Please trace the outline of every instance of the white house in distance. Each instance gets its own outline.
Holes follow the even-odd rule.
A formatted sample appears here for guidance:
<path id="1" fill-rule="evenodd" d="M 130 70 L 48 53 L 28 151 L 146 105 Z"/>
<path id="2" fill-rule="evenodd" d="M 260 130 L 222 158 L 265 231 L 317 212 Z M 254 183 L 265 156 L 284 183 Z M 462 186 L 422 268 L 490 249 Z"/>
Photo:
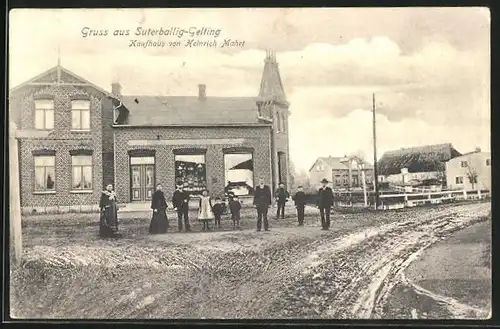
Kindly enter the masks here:
<path id="1" fill-rule="evenodd" d="M 487 190 L 491 191 L 491 154 L 488 152 L 483 152 L 478 148 L 473 152 L 467 153 L 449 160 L 446 164 L 446 175 L 448 188 L 453 189 L 464 189 L 468 191 L 475 190 Z"/>

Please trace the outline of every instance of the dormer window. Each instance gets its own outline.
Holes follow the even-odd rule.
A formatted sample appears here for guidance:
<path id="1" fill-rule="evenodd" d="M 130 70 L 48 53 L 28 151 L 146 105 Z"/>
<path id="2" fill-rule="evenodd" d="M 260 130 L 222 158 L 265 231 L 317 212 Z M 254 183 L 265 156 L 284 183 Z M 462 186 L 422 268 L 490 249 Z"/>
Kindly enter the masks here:
<path id="1" fill-rule="evenodd" d="M 90 100 L 72 100 L 71 104 L 72 108 L 72 131 L 90 131 Z"/>
<path id="2" fill-rule="evenodd" d="M 40 130 L 54 130 L 54 100 L 46 99 L 36 99 L 35 102 L 35 129 Z"/>

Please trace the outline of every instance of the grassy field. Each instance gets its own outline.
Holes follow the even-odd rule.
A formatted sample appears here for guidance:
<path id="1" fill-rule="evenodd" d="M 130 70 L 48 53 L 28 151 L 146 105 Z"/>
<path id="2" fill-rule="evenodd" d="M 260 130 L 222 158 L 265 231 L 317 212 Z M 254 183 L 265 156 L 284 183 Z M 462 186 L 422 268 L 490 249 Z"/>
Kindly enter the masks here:
<path id="1" fill-rule="evenodd" d="M 261 318 L 295 316 L 310 317 L 317 302 L 312 300 L 302 306 L 303 312 L 285 313 L 294 309 L 289 294 L 300 292 L 294 287 L 304 279 L 304 270 L 315 263 L 321 252 L 335 253 L 328 259 L 337 260 L 335 250 L 342 250 L 343 265 L 336 268 L 337 273 L 326 285 L 338 288 L 325 290 L 333 300 L 343 301 L 335 294 L 350 290 L 341 286 L 350 283 L 345 279 L 365 276 L 370 277 L 370 273 L 361 271 L 364 254 L 349 254 L 350 246 L 361 245 L 357 252 L 365 253 L 368 261 L 373 258 L 368 251 L 376 250 L 382 256 L 391 252 L 391 244 L 378 249 L 370 234 L 378 234 L 379 228 L 398 229 L 394 237 L 404 238 L 405 222 L 416 223 L 452 215 L 457 211 L 466 214 L 489 206 L 477 205 L 452 207 L 443 205 L 432 208 L 420 208 L 360 214 L 333 214 L 331 231 L 320 231 L 318 216 L 311 209 L 304 227 L 297 227 L 296 219 L 291 213 L 287 219 L 277 221 L 270 216 L 271 232 L 255 232 L 256 222 L 250 212 L 241 222 L 242 230 L 233 230 L 230 221 L 224 221 L 222 229 L 210 232 L 200 232 L 200 224 L 192 220 L 194 233 L 170 233 L 153 236 L 148 234 L 149 214 L 126 213 L 120 216 L 122 239 L 101 239 L 97 236 L 98 222 L 95 214 L 32 216 L 23 219 L 24 256 L 21 266 L 11 268 L 11 315 L 20 318 L 143 318 Z M 173 232 L 177 220 L 171 220 Z M 319 317 L 332 317 L 326 312 Z"/>

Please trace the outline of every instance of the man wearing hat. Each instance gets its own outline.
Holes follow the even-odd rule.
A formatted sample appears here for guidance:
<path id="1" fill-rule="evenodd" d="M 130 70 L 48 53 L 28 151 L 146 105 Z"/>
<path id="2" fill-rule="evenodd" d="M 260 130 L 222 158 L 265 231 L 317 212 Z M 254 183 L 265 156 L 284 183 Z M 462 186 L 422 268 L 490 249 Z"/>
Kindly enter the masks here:
<path id="1" fill-rule="evenodd" d="M 184 224 L 186 232 L 191 230 L 188 216 L 189 210 L 188 206 L 190 197 L 189 192 L 183 190 L 183 184 L 177 185 L 177 190 L 173 193 L 172 200 L 173 206 L 177 209 L 178 219 L 178 230 L 182 232 L 183 224 L 183 218 L 184 220 Z"/>
<path id="2" fill-rule="evenodd" d="M 320 211 L 322 226 L 322 230 L 328 230 L 330 226 L 330 215 L 331 207 L 333 206 L 334 200 L 333 192 L 331 188 L 327 186 L 328 181 L 325 177 L 321 182 L 323 186 L 319 189 L 318 198 L 318 206 Z"/>
<path id="3" fill-rule="evenodd" d="M 269 231 L 269 227 L 267 215 L 268 215 L 268 209 L 272 202 L 271 196 L 271 192 L 270 187 L 264 184 L 264 181 L 261 177 L 259 180 L 259 185 L 256 186 L 254 192 L 254 198 L 253 205 L 256 207 L 258 216 L 257 221 L 257 231 L 261 231 L 262 223 L 263 222 L 265 231 Z"/>
<path id="4" fill-rule="evenodd" d="M 278 188 L 275 193 L 275 197 L 277 204 L 277 212 L 276 217 L 277 221 L 280 217 L 280 213 L 281 214 L 281 218 L 284 219 L 284 214 L 286 202 L 287 202 L 289 198 L 289 194 L 285 187 L 284 183 L 280 182 Z"/>

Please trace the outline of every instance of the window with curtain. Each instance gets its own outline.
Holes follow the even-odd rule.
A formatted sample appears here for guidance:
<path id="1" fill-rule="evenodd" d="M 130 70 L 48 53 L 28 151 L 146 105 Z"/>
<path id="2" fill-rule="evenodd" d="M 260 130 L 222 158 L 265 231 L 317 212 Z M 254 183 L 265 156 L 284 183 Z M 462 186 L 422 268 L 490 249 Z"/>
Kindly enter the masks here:
<path id="1" fill-rule="evenodd" d="M 35 191 L 55 191 L 55 156 L 34 156 L 35 170 Z"/>
<path id="2" fill-rule="evenodd" d="M 225 172 L 225 193 L 232 193 L 239 196 L 244 195 L 252 195 L 254 190 L 253 157 L 252 153 L 237 153 L 233 154 L 224 154 Z"/>
<path id="3" fill-rule="evenodd" d="M 54 100 L 49 100 L 39 99 L 35 101 L 35 129 L 40 130 L 50 130 L 54 129 Z"/>
<path id="4" fill-rule="evenodd" d="M 176 185 L 182 184 L 184 186 L 184 190 L 189 192 L 193 195 L 201 195 L 203 190 L 207 188 L 205 155 L 201 154 L 185 154 L 181 155 L 175 155 L 175 177 Z"/>
<path id="5" fill-rule="evenodd" d="M 72 155 L 72 190 L 92 190 L 92 155 Z"/>
<path id="6" fill-rule="evenodd" d="M 72 130 L 86 131 L 90 130 L 90 100 L 72 100 L 71 105 L 72 103 Z"/>

